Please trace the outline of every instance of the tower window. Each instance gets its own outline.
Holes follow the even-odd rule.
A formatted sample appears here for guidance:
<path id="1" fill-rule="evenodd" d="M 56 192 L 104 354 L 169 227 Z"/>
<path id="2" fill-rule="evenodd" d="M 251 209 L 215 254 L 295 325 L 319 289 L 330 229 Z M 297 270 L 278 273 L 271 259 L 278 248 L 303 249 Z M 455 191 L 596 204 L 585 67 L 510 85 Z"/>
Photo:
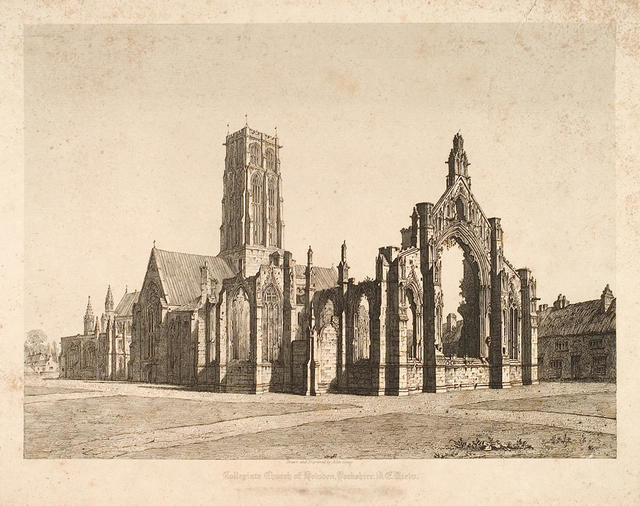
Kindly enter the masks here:
<path id="1" fill-rule="evenodd" d="M 254 143 L 250 145 L 250 163 L 256 165 L 260 166 L 261 164 L 260 148 L 258 144 Z"/>
<path id="2" fill-rule="evenodd" d="M 268 189 L 268 244 L 271 246 L 277 246 L 276 241 L 276 213 L 277 215 L 276 206 L 276 183 L 274 179 L 270 179 Z"/>
<path id="3" fill-rule="evenodd" d="M 270 148 L 268 148 L 265 153 L 266 164 L 266 168 L 269 170 L 275 170 L 275 158 L 274 151 Z"/>
<path id="4" fill-rule="evenodd" d="M 254 244 L 263 244 L 263 223 L 264 219 L 263 204 L 263 196 L 262 179 L 259 174 L 255 174 L 252 179 L 253 209 L 253 222 L 254 226 L 253 233 L 253 240 Z"/>

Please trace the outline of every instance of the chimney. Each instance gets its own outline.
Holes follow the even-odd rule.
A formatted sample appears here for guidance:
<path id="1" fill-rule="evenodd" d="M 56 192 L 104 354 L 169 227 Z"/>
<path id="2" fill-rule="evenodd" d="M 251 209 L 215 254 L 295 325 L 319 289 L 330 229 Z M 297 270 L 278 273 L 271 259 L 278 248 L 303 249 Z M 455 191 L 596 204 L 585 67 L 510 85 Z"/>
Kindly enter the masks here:
<path id="1" fill-rule="evenodd" d="M 607 312 L 609 308 L 614 299 L 614 297 L 612 292 L 609 286 L 609 284 L 607 284 L 603 291 L 601 295 L 601 305 L 603 312 Z"/>

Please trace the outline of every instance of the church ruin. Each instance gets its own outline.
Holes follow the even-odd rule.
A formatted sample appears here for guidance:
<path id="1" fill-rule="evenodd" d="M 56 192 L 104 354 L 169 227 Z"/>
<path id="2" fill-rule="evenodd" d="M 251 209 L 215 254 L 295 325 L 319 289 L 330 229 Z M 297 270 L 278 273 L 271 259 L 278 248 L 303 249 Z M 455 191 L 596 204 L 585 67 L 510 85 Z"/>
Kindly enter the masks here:
<path id="1" fill-rule="evenodd" d="M 347 245 L 343 243 L 338 269 L 315 266 L 311 247 L 304 262 L 299 264 L 282 246 L 284 231 L 279 139 L 246 127 L 226 137 L 219 255 L 211 256 L 164 251 L 154 246 L 150 254 L 143 286 L 134 306 L 129 368 L 133 380 L 201 386 L 222 392 L 287 392 L 310 395 L 334 392 L 374 395 L 404 395 L 417 392 L 438 392 L 458 389 L 501 388 L 537 382 L 536 282 L 528 268 L 515 269 L 504 256 L 500 218 L 487 218 L 473 195 L 462 135 L 456 133 L 449 156 L 445 192 L 435 204 L 424 202 L 413 205 L 409 226 L 401 230 L 400 246 L 382 246 L 377 253 L 374 279 L 357 282 L 349 276 Z M 462 303 L 456 347 L 443 346 L 443 333 L 453 325 L 443 313 L 442 253 L 457 244 L 463 251 Z"/>

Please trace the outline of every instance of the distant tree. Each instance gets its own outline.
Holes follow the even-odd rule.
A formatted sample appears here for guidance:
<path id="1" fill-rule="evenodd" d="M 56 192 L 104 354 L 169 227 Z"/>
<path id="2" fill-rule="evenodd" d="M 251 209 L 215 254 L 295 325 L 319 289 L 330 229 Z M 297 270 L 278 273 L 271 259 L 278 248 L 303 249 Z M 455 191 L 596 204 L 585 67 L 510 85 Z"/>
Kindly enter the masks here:
<path id="1" fill-rule="evenodd" d="M 48 336 L 40 329 L 35 329 L 27 332 L 24 345 L 25 359 L 29 356 L 39 353 L 48 354 L 49 350 Z"/>

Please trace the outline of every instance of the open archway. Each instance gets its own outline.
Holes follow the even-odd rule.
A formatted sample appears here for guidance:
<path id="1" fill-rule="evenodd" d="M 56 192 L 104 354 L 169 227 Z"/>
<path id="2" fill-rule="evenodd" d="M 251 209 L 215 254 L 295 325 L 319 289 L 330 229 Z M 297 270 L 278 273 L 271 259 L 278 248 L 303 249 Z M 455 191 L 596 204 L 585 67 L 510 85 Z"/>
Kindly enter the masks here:
<path id="1" fill-rule="evenodd" d="M 438 329 L 442 344 L 442 353 L 447 356 L 468 357 L 478 357 L 487 356 L 485 337 L 486 315 L 483 314 L 483 309 L 486 305 L 485 300 L 486 295 L 483 291 L 483 285 L 486 285 L 487 269 L 483 269 L 477 260 L 479 256 L 460 233 L 451 233 L 441 241 L 438 250 L 437 273 L 436 277 L 442 295 L 437 304 L 436 310 Z"/>

